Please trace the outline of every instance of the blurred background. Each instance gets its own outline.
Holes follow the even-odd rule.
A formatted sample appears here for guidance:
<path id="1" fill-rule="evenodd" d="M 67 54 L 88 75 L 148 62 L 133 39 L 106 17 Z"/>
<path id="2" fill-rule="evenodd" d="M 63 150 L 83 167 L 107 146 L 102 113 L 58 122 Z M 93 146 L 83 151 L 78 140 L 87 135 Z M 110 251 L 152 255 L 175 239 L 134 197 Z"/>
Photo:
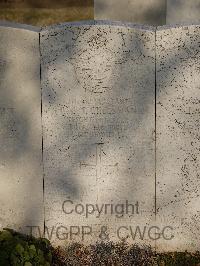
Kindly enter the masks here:
<path id="1" fill-rule="evenodd" d="M 151 25 L 159 25 L 183 23 L 200 23 L 200 0 L 0 0 L 0 20 L 14 21 L 15 22 L 39 26 L 43 26 L 70 21 L 101 19 L 126 21 L 135 23 Z"/>
<path id="2" fill-rule="evenodd" d="M 94 5 L 93 0 L 0 0 L 0 20 L 12 21 L 20 23 L 29 24 L 37 26 L 42 26 L 69 21 L 83 20 L 94 19 Z"/>

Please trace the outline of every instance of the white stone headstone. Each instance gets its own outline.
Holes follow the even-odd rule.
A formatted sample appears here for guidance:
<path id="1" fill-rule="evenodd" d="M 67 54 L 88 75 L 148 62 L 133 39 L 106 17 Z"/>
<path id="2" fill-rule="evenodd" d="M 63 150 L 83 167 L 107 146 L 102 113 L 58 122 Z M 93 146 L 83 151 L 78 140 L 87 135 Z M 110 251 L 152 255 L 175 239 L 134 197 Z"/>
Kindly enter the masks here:
<path id="1" fill-rule="evenodd" d="M 100 234 L 102 226 L 107 226 L 110 240 L 118 241 L 129 234 L 128 242 L 135 242 L 131 237 L 130 226 L 135 230 L 138 225 L 143 232 L 145 226 L 149 229 L 154 220 L 155 182 L 155 151 L 154 138 L 155 116 L 154 108 L 155 104 L 155 33 L 153 29 L 113 23 L 97 22 L 86 22 L 74 24 L 68 23 L 64 25 L 49 27 L 41 32 L 42 73 L 44 144 L 45 194 L 45 216 L 46 226 L 53 235 L 53 242 L 61 245 L 70 240 L 77 241 L 84 240 L 84 244 L 102 239 Z M 127 200 L 129 204 L 139 205 L 138 214 L 135 206 L 135 213 L 129 209 L 122 218 L 117 218 L 117 209 L 112 214 L 110 206 L 105 215 L 105 205 L 110 204 L 125 204 Z M 99 206 L 104 205 L 104 209 L 99 218 L 96 218 L 97 212 L 85 218 L 85 213 L 77 214 L 74 210 L 77 204 Z M 81 226 L 92 226 L 92 234 L 86 236 L 83 240 L 81 233 L 70 238 L 69 231 L 72 226 L 78 226 L 81 232 Z M 143 241 L 136 235 L 136 242 L 149 244 L 151 240 L 146 229 Z M 61 207 L 66 200 L 65 212 L 74 212 L 67 215 Z M 63 242 L 61 232 L 68 233 Z M 122 228 L 118 237 L 117 232 L 121 225 L 128 228 Z M 79 205 L 77 212 L 81 212 L 81 206 Z"/>
<path id="2" fill-rule="evenodd" d="M 127 237 L 128 243 L 150 244 L 157 247 L 157 251 L 194 251 L 199 250 L 199 233 L 200 175 L 199 171 L 200 159 L 199 131 L 200 81 L 200 25 L 152 28 L 150 27 L 136 26 L 131 23 L 125 23 L 102 21 L 85 21 L 74 23 L 68 23 L 40 29 L 28 26 L 0 23 L 0 215 L 0 228 L 9 227 L 28 234 L 32 225 L 33 234 L 38 235 L 46 224 L 46 236 L 55 244 L 63 245 L 67 242 L 81 241 L 86 244 L 100 240 L 110 240 L 117 241 Z M 158 236 L 157 230 L 163 233 L 155 243 L 154 239 Z"/>
<path id="3" fill-rule="evenodd" d="M 39 29 L 21 25 L 2 23 L 0 25 L 0 123 L 0 200 L 1 204 L 0 211 L 0 229 L 5 227 L 10 228 L 26 233 L 30 231 L 26 226 L 38 226 L 42 229 L 44 221 L 43 212 L 43 185 L 42 162 L 42 149 L 41 144 L 42 136 L 41 127 L 40 66 L 39 43 Z"/>
<path id="4" fill-rule="evenodd" d="M 181 26 L 173 28 L 159 28 L 156 34 L 157 44 L 157 124 L 157 137 L 156 141 L 157 151 L 157 203 L 158 213 L 157 218 L 160 226 L 172 226 L 174 230 L 174 237 L 171 241 L 163 242 L 162 239 L 157 243 L 158 248 L 165 251 L 170 250 L 177 250 L 181 251 L 188 250 L 194 251 L 199 249 L 200 201 L 200 133 L 199 135 L 200 122 L 199 118 L 200 112 L 200 26 Z"/>

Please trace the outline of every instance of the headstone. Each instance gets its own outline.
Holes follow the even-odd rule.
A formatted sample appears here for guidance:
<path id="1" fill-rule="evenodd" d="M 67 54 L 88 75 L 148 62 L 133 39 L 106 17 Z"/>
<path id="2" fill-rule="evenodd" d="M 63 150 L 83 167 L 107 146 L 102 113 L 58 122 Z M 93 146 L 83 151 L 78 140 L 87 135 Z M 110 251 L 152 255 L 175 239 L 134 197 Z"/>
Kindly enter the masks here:
<path id="1" fill-rule="evenodd" d="M 29 233 L 27 226 L 38 226 L 42 227 L 44 219 L 43 216 L 43 188 L 42 159 L 41 155 L 42 153 L 41 140 L 42 136 L 41 129 L 40 72 L 39 39 L 39 29 L 31 27 L 11 24 L 1 23 L 0 28 L 0 125 L 0 200 L 1 204 L 0 211 L 0 229 L 5 227 L 14 229 L 24 233 Z"/>
<path id="2" fill-rule="evenodd" d="M 134 27 L 130 24 L 123 24 L 99 22 L 82 22 L 44 28 L 41 33 L 42 98 L 43 106 L 44 149 L 45 189 L 45 221 L 48 233 L 53 235 L 51 239 L 54 243 L 61 245 L 69 241 L 83 241 L 87 243 L 105 239 L 118 240 L 128 237 L 128 241 L 134 243 L 153 243 L 148 234 L 154 220 L 155 182 L 155 148 L 154 140 L 155 118 L 155 30 L 150 28 Z M 131 227 L 134 232 L 137 226 L 145 234 L 141 240 L 136 232 L 136 239 L 131 239 Z M 90 213 L 87 218 L 86 210 L 87 206 Z M 98 216 L 97 207 L 102 208 Z"/>
<path id="3" fill-rule="evenodd" d="M 0 231 L 4 226 L 26 233 L 41 234 L 46 225 L 46 236 L 55 244 L 63 245 L 67 242 L 82 241 L 86 244 L 100 240 L 109 240 L 118 241 L 124 239 L 131 243 L 156 245 L 157 251 L 192 251 L 199 250 L 199 228 L 200 180 L 199 176 L 200 154 L 199 134 L 200 78 L 200 26 L 152 27 L 136 26 L 131 23 L 93 21 L 70 23 L 40 29 L 28 26 L 0 23 L 0 198 Z"/>
<path id="4" fill-rule="evenodd" d="M 152 25 L 162 25 L 166 23 L 166 1 L 164 0 L 122 0 L 94 0 L 94 19 L 99 20 L 109 20 L 126 21 L 136 23 Z"/>
<path id="5" fill-rule="evenodd" d="M 166 23 L 169 24 L 192 23 L 199 23 L 200 21 L 200 0 L 167 0 L 167 14 Z"/>
<path id="6" fill-rule="evenodd" d="M 172 240 L 164 243 L 162 239 L 158 241 L 157 245 L 159 249 L 164 251 L 177 250 L 181 251 L 188 250 L 194 251 L 199 249 L 199 231 L 200 217 L 199 213 L 200 197 L 200 175 L 199 171 L 200 159 L 200 149 L 199 134 L 200 122 L 199 118 L 200 110 L 200 49 L 199 45 L 200 41 L 200 26 L 183 26 L 172 28 L 159 28 L 156 34 L 157 44 L 157 121 L 157 139 L 156 143 L 157 149 L 157 207 L 158 211 L 157 216 L 157 220 L 160 226 L 173 226 L 174 236 Z"/>

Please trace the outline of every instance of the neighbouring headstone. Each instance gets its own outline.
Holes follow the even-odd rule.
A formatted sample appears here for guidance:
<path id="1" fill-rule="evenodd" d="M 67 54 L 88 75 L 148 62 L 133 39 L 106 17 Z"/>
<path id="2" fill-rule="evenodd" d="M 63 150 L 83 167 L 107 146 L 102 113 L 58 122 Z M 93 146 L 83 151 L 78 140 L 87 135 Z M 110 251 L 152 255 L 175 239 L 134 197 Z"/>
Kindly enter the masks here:
<path id="1" fill-rule="evenodd" d="M 94 0 L 94 19 L 114 20 L 121 21 L 126 21 L 136 23 L 152 25 L 162 25 L 166 23 L 166 1 L 164 0 L 122 0 Z"/>
<path id="2" fill-rule="evenodd" d="M 49 234 L 54 243 L 62 245 L 69 241 L 81 241 L 85 243 L 108 239 L 117 241 L 128 236 L 128 241 L 134 243 L 154 243 L 151 238 L 154 233 L 151 227 L 154 220 L 155 184 L 155 147 L 154 140 L 155 118 L 155 33 L 154 29 L 142 27 L 135 27 L 131 24 L 123 24 L 99 22 L 82 22 L 44 28 L 41 33 L 41 60 L 44 143 L 45 197 L 45 223 Z M 143 235 L 139 236 L 139 229 Z"/>
<path id="3" fill-rule="evenodd" d="M 171 24 L 190 23 L 199 23 L 200 21 L 200 0 L 167 0 L 167 5 L 166 20 L 166 24 Z"/>
<path id="4" fill-rule="evenodd" d="M 176 250 L 180 251 L 188 250 L 192 251 L 199 250 L 200 200 L 200 134 L 199 130 L 200 126 L 200 48 L 200 26 L 178 26 L 174 28 L 159 27 L 156 34 L 157 44 L 157 108 L 157 139 L 156 143 L 157 149 L 157 207 L 158 211 L 157 216 L 157 220 L 160 226 L 164 225 L 173 227 L 174 236 L 172 240 L 164 243 L 160 239 L 157 244 L 158 249 L 163 251 Z"/>
<path id="5" fill-rule="evenodd" d="M 27 26 L 2 23 L 0 25 L 0 123 L 0 201 L 1 205 L 0 210 L 0 230 L 4 227 L 11 228 L 24 233 L 30 233 L 28 226 L 39 226 L 41 230 L 44 222 L 43 213 L 43 192 L 42 155 L 41 138 L 42 140 L 40 107 L 41 103 L 40 96 L 40 66 L 39 43 L 39 29 Z"/>

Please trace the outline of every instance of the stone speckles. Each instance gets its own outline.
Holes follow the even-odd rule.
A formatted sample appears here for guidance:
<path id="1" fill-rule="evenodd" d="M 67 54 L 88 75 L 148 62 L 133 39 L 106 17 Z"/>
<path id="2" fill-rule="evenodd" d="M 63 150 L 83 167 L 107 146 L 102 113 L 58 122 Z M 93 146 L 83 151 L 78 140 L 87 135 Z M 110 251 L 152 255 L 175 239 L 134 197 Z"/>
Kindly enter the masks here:
<path id="1" fill-rule="evenodd" d="M 85 21 L 87 22 L 68 23 L 45 28 L 40 33 L 40 48 L 39 44 L 39 30 L 25 27 L 19 25 L 14 28 L 10 25 L 0 26 L 0 156 L 0 198 L 1 202 L 0 215 L 0 223 L 2 227 L 11 227 L 24 232 L 24 225 L 37 225 L 42 230 L 45 221 L 50 236 L 53 232 L 53 243 L 62 244 L 73 241 L 95 242 L 99 237 L 101 226 L 108 226 L 111 240 L 117 240 L 117 229 L 121 226 L 128 226 L 121 235 L 125 237 L 128 232 L 131 243 L 130 230 L 139 224 L 141 231 L 147 226 L 145 237 L 142 241 L 136 236 L 136 242 L 154 245 L 155 241 L 148 239 L 149 226 L 155 225 L 154 211 L 157 206 L 156 223 L 161 230 L 166 226 L 173 226 L 175 238 L 170 241 L 161 239 L 156 242 L 159 251 L 178 250 L 199 250 L 199 226 L 200 144 L 199 128 L 200 102 L 200 38 L 199 25 L 153 28 L 124 23 L 104 21 Z M 139 203 L 139 213 L 118 218 L 110 213 L 97 218 L 91 214 L 86 220 L 83 215 L 75 213 L 68 215 L 62 211 L 62 203 L 67 200 L 73 201 L 73 207 L 80 203 L 84 205 L 89 204 L 95 205 L 125 203 L 127 199 L 130 204 Z M 89 238 L 82 239 L 81 233 L 73 240 L 68 233 L 67 242 L 57 238 L 63 236 L 61 230 L 76 225 L 81 231 L 83 226 L 93 226 L 93 239 Z M 42 177 L 44 169 L 44 192 Z M 45 219 L 43 215 L 43 203 L 45 208 Z M 43 126 L 43 140 L 41 130 Z"/>
<path id="2" fill-rule="evenodd" d="M 46 193 L 45 199 L 46 207 L 46 224 L 51 227 L 55 221 L 60 225 L 69 226 L 75 224 L 80 226 L 86 224 L 92 225 L 97 237 L 102 225 L 107 225 L 111 231 L 111 239 L 117 240 L 116 229 L 119 225 L 131 224 L 138 225 L 151 224 L 153 219 L 154 199 L 154 143 L 153 134 L 155 121 L 154 108 L 154 95 L 155 81 L 154 77 L 155 55 L 155 31 L 139 30 L 131 27 L 103 25 L 90 25 L 78 26 L 51 28 L 41 33 L 42 72 L 44 139 L 44 157 Z M 59 210 L 66 198 L 83 203 L 100 204 L 119 203 L 126 199 L 131 202 L 139 200 L 142 211 L 138 217 L 125 217 L 120 219 L 113 216 L 105 216 L 98 219 L 90 218 L 84 220 L 76 215 L 67 216 Z M 144 241 L 138 240 L 138 242 L 149 243 L 147 237 Z M 85 242 L 92 240 L 85 238 Z"/>
<path id="3" fill-rule="evenodd" d="M 160 222 L 174 227 L 175 238 L 168 243 L 158 242 L 158 247 L 162 250 L 193 250 L 198 249 L 199 241 L 199 227 L 200 221 L 199 217 L 200 193 L 200 133 L 199 135 L 200 122 L 200 26 L 186 26 L 163 30 L 161 27 L 157 32 L 157 125 L 157 198 L 158 218 Z"/>

